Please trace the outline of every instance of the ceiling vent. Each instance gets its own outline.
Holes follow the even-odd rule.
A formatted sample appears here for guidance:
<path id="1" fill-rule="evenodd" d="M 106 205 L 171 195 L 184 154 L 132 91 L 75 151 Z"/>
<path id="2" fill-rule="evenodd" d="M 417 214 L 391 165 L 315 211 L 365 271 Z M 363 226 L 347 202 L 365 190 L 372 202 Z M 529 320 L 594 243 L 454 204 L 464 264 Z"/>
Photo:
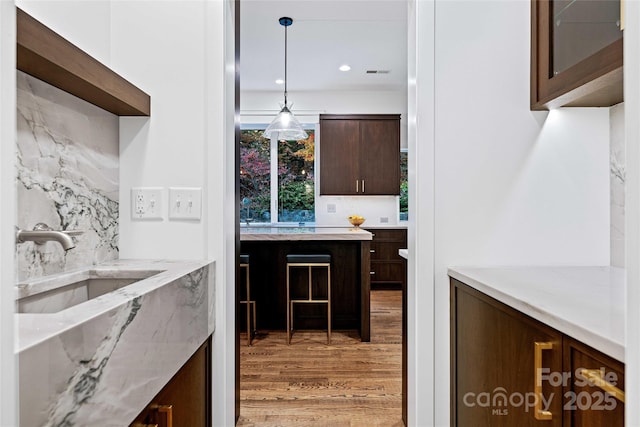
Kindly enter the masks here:
<path id="1" fill-rule="evenodd" d="M 390 70 L 366 70 L 366 74 L 389 74 L 390 72 Z"/>

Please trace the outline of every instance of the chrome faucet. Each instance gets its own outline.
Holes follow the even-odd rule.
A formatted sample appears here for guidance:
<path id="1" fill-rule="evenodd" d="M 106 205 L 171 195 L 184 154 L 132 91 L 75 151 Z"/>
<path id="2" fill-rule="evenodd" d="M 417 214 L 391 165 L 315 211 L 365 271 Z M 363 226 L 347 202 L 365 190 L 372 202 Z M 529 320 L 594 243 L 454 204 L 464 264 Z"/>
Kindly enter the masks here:
<path id="1" fill-rule="evenodd" d="M 47 241 L 55 241 L 59 242 L 65 251 L 75 247 L 71 234 L 81 234 L 81 231 L 75 231 L 71 232 L 63 231 L 56 231 L 44 223 L 37 223 L 32 231 L 19 229 L 16 232 L 16 243 L 22 243 L 28 241 L 32 241 L 39 245 L 43 244 Z"/>

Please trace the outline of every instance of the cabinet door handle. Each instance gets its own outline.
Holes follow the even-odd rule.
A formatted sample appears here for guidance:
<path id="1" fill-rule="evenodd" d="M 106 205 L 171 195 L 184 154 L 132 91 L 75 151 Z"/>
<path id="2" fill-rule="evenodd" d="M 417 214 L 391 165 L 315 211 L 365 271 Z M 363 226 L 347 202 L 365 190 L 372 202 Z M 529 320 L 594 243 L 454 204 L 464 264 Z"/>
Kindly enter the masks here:
<path id="1" fill-rule="evenodd" d="M 172 416 L 172 405 L 164 405 L 154 404 L 150 406 L 150 408 L 158 411 L 158 413 L 164 413 L 166 418 L 166 426 L 169 427 L 173 427 Z"/>
<path id="2" fill-rule="evenodd" d="M 535 342 L 534 346 L 534 392 L 536 396 L 536 400 L 534 414 L 536 420 L 552 420 L 552 413 L 542 409 L 542 355 L 542 350 L 553 350 L 553 342 Z"/>
<path id="3" fill-rule="evenodd" d="M 356 180 L 356 193 L 360 192 L 359 191 L 359 180 Z"/>
<path id="4" fill-rule="evenodd" d="M 365 181 L 363 178 L 362 183 L 362 193 L 365 193 Z"/>
<path id="5" fill-rule="evenodd" d="M 375 271 L 370 271 L 370 275 L 375 275 Z"/>
<path id="6" fill-rule="evenodd" d="M 588 382 L 604 391 L 624 403 L 625 401 L 625 392 L 619 389 L 619 388 L 608 382 L 604 378 L 604 374 L 603 370 L 597 369 L 584 369 L 584 368 L 579 371 L 580 375 L 584 377 Z"/>
<path id="7" fill-rule="evenodd" d="M 370 248 L 370 253 L 375 253 L 376 251 L 377 250 L 371 249 Z"/>

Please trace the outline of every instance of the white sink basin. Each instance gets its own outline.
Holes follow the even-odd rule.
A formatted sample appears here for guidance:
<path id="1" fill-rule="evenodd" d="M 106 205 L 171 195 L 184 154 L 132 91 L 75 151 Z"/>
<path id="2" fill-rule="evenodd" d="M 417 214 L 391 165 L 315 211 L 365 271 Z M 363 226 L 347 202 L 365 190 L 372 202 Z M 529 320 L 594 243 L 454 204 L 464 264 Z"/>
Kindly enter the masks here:
<path id="1" fill-rule="evenodd" d="M 155 275 L 163 271 L 135 270 L 120 270 L 90 269 L 63 276 L 54 276 L 50 279 L 42 278 L 35 281 L 18 284 L 18 289 L 29 289 L 27 296 L 17 296 L 16 303 L 16 313 L 55 313 L 132 284 Z"/>

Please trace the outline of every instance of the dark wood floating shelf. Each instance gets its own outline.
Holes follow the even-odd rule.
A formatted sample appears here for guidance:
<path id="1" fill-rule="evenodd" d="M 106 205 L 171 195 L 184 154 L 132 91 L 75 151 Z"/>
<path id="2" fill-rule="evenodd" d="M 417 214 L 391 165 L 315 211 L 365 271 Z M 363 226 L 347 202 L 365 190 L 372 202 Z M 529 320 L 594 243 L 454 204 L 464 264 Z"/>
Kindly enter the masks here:
<path id="1" fill-rule="evenodd" d="M 49 28 L 22 10 L 17 7 L 17 69 L 33 76 L 114 114 L 121 116 L 150 116 L 150 96 Z"/>

